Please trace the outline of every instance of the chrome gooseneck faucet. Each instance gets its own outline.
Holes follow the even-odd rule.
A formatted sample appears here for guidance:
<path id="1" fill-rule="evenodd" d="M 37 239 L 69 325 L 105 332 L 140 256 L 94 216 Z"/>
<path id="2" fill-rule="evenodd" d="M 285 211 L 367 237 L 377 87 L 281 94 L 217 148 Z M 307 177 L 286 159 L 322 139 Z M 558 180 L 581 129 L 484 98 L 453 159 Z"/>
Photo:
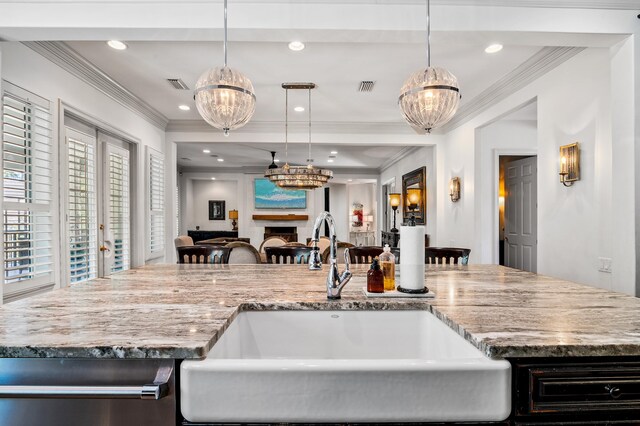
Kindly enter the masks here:
<path id="1" fill-rule="evenodd" d="M 344 256 L 346 268 L 342 273 L 338 273 L 337 260 L 337 240 L 334 220 L 329 212 L 324 211 L 316 218 L 312 234 L 311 241 L 313 242 L 311 255 L 309 257 L 309 270 L 322 270 L 322 262 L 317 244 L 320 237 L 320 230 L 321 226 L 325 221 L 328 223 L 331 237 L 329 271 L 326 282 L 327 288 L 327 299 L 340 299 L 342 290 L 352 277 L 350 269 L 348 248 L 345 249 Z"/>

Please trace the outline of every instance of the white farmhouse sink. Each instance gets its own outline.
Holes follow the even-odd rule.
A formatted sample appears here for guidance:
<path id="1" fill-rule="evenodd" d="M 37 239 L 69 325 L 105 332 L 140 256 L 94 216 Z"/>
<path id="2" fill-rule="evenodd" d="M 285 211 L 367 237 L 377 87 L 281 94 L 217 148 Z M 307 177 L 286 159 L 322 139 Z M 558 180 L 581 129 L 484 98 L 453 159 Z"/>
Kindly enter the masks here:
<path id="1" fill-rule="evenodd" d="M 511 370 L 508 361 L 489 359 L 431 314 L 423 311 L 271 311 L 240 313 L 203 361 L 182 361 L 180 382 L 182 415 L 188 420 L 195 422 L 368 422 L 483 421 L 501 421 L 509 417 L 511 402 Z"/>

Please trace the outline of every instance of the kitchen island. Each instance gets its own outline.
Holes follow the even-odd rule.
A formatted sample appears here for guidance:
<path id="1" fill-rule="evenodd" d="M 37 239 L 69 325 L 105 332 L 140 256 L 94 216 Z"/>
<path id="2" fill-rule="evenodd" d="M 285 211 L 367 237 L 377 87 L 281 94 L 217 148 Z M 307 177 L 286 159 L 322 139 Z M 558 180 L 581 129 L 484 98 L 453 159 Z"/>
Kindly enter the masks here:
<path id="1" fill-rule="evenodd" d="M 367 299 L 361 291 L 365 284 L 366 267 L 353 267 L 354 277 L 343 291 L 341 300 L 327 301 L 325 283 L 326 271 L 309 271 L 303 266 L 271 265 L 150 265 L 101 279 L 75 285 L 0 307 L 0 356 L 4 358 L 31 358 L 124 360 L 178 360 L 204 358 L 239 312 L 255 310 L 427 310 L 491 359 L 508 359 L 513 365 L 514 417 L 519 412 L 526 421 L 552 421 L 548 414 L 565 415 L 557 409 L 558 392 L 570 385 L 572 394 L 581 394 L 564 404 L 580 411 L 593 411 L 598 421 L 598 403 L 606 410 L 622 407 L 624 418 L 639 420 L 640 394 L 636 393 L 636 377 L 640 376 L 640 300 L 634 297 L 534 274 L 493 265 L 426 266 L 426 284 L 435 294 L 435 299 Z M 634 392 L 620 391 L 619 381 L 625 381 Z M 568 366 L 567 375 L 557 376 L 558 365 Z M 610 370 L 617 365 L 624 366 L 624 372 Z M 584 384 L 588 375 L 591 388 Z M 569 413 L 565 420 L 577 418 Z"/>

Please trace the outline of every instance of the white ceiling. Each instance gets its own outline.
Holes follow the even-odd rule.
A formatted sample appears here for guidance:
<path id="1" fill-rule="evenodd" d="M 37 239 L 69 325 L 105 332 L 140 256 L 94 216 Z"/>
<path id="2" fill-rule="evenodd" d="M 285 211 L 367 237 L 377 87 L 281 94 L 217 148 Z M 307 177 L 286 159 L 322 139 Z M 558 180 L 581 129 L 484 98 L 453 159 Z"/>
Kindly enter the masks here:
<path id="1" fill-rule="evenodd" d="M 288 157 L 285 156 L 284 143 L 267 144 L 261 143 L 203 143 L 190 142 L 178 144 L 178 166 L 183 167 L 203 169 L 212 168 L 221 171 L 232 168 L 266 168 L 271 162 L 271 150 L 277 151 L 276 158 L 280 160 L 279 165 L 284 164 L 286 157 L 290 164 L 305 164 L 308 157 L 308 144 L 288 144 Z M 312 157 L 316 166 L 334 169 L 346 168 L 351 169 L 378 169 L 390 158 L 402 153 L 405 147 L 396 145 L 392 146 L 380 146 L 312 144 Z M 332 151 L 337 151 L 332 163 L 328 161 Z M 209 149 L 211 153 L 203 153 L 203 149 Z M 219 162 L 217 158 L 222 158 L 225 162 Z"/>
<path id="2" fill-rule="evenodd" d="M 41 3 L 27 1 L 17 2 L 10 7 L 24 12 L 7 21 L 2 12 L 4 2 L 0 2 L 0 38 L 19 40 L 63 40 L 72 49 L 166 118 L 174 134 L 180 133 L 178 151 L 179 164 L 184 167 L 211 167 L 211 158 L 201 153 L 207 139 L 213 154 L 224 156 L 225 163 L 214 162 L 216 169 L 268 165 L 272 148 L 283 157 L 284 92 L 282 82 L 313 82 L 318 85 L 312 95 L 312 119 L 316 127 L 334 136 L 315 139 L 313 158 L 323 166 L 332 148 L 340 152 L 333 168 L 377 168 L 410 146 L 434 142 L 408 137 L 400 129 L 409 129 L 398 111 L 397 96 L 406 77 L 425 66 L 425 0 L 231 0 L 229 11 L 229 64 L 252 80 L 257 98 L 256 112 L 250 126 L 238 130 L 224 144 L 218 130 L 204 126 L 196 129 L 189 125 L 201 122 L 193 101 L 193 89 L 199 76 L 209 68 L 222 65 L 222 0 L 114 0 L 47 0 Z M 615 25 L 638 0 L 432 0 L 432 65 L 446 68 L 458 77 L 463 106 L 468 105 L 473 112 L 486 92 L 521 77 L 519 66 L 540 60 L 537 53 L 553 47 L 609 47 L 621 39 L 628 30 Z M 293 125 L 307 121 L 307 113 L 292 112 L 294 106 L 308 107 L 306 93 L 293 90 L 290 94 L 290 119 Z M 305 163 L 306 145 L 298 143 L 307 138 L 298 130 L 291 148 L 290 163 Z M 124 51 L 111 50 L 104 41 L 110 38 L 123 39 L 130 47 Z M 357 93 L 360 80 L 376 81 L 373 93 Z M 170 86 L 166 78 L 181 78 L 191 90 L 179 91 Z M 302 52 L 291 52 L 286 42 L 299 38 L 307 44 Z M 498 54 L 485 54 L 484 47 L 497 41 L 505 46 Z M 535 111 L 531 106 L 510 119 L 535 119 Z M 262 124 L 258 129 L 277 129 L 268 134 L 249 127 Z M 191 112 L 178 110 L 179 104 L 191 105 Z M 349 131 L 359 137 L 345 138 Z"/>
<path id="3" fill-rule="evenodd" d="M 256 111 L 252 121 L 283 121 L 285 96 L 280 83 L 306 81 L 315 82 L 319 86 L 312 92 L 312 117 L 315 122 L 403 122 L 397 104 L 399 91 L 405 79 L 412 73 L 426 66 L 425 43 L 308 43 L 302 52 L 289 51 L 287 43 L 263 42 L 229 42 L 229 66 L 238 69 L 252 80 L 257 98 Z M 129 48 L 124 51 L 115 51 L 102 42 L 80 41 L 66 44 L 171 120 L 199 119 L 193 99 L 193 89 L 199 76 L 209 68 L 222 65 L 222 44 L 218 42 L 128 42 Z M 488 87 L 542 48 L 538 46 L 507 45 L 501 52 L 491 55 L 483 51 L 488 43 L 480 39 L 446 41 L 447 37 L 434 35 L 432 43 L 432 65 L 445 67 L 459 79 L 463 104 Z M 307 106 L 307 92 L 290 91 L 290 106 Z M 192 90 L 178 91 L 167 84 L 166 78 L 181 78 Z M 361 80 L 372 80 L 376 82 L 373 93 L 360 93 L 356 90 Z M 191 105 L 191 111 L 185 113 L 177 108 L 181 104 Z M 294 113 L 289 118 L 307 120 L 306 114 Z"/>

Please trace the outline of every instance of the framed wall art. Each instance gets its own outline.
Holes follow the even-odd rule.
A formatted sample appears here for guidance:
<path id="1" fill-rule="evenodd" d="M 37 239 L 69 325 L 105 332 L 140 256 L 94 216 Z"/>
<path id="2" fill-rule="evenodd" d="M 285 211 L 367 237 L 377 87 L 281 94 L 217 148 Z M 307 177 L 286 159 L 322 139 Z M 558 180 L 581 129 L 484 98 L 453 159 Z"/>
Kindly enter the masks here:
<path id="1" fill-rule="evenodd" d="M 225 200 L 209 200 L 209 220 L 226 220 L 225 213 Z"/>

